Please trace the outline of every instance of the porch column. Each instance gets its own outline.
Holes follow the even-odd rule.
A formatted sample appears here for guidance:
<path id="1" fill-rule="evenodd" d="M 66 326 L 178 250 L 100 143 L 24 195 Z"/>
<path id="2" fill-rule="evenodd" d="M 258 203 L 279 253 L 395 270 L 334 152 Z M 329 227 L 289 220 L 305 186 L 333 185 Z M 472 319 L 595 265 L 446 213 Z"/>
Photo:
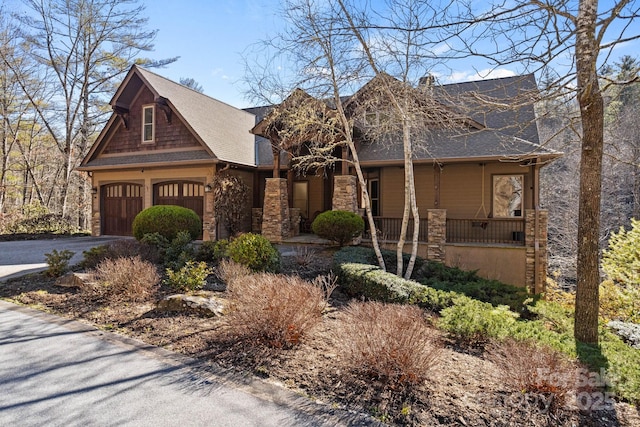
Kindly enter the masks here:
<path id="1" fill-rule="evenodd" d="M 96 182 L 94 182 L 92 177 L 92 188 L 96 188 L 97 192 L 91 195 L 92 201 L 91 224 L 91 235 L 96 237 L 101 235 L 101 218 L 100 214 L 101 206 L 100 207 L 102 189 L 98 186 Z"/>
<path id="2" fill-rule="evenodd" d="M 332 210 L 339 210 L 359 213 L 357 195 L 357 178 L 352 175 L 336 175 L 334 178 L 334 188 L 332 202 Z"/>
<path id="3" fill-rule="evenodd" d="M 213 191 L 206 192 L 205 190 L 204 196 L 203 219 L 203 241 L 217 240 L 217 222 L 215 218 L 214 205 L 214 195 Z M 205 189 L 208 184 L 212 184 L 215 174 L 215 168 L 211 168 L 204 181 Z"/>
<path id="4" fill-rule="evenodd" d="M 288 202 L 287 180 L 279 178 L 267 178 L 266 183 L 264 201 L 262 224 L 262 235 L 266 237 L 269 241 L 278 243 L 289 237 L 290 231 L 290 218 Z"/>
<path id="5" fill-rule="evenodd" d="M 427 259 L 444 263 L 445 259 L 446 227 L 446 209 L 429 209 L 427 212 Z"/>
<path id="6" fill-rule="evenodd" d="M 548 214 L 548 210 L 538 210 L 536 216 L 536 210 L 525 210 L 525 236 L 526 258 L 526 271 L 525 275 L 526 285 L 529 290 L 534 293 L 539 293 L 544 292 L 546 285 L 547 257 L 547 234 Z"/>

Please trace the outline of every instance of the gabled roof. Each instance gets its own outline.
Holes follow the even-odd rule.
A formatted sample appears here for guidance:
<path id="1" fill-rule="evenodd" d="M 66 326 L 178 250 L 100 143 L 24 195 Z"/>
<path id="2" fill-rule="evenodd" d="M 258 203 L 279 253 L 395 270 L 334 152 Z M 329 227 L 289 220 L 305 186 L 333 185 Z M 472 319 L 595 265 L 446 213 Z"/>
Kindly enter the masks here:
<path id="1" fill-rule="evenodd" d="M 463 118 L 459 129 L 441 129 L 431 132 L 419 141 L 415 141 L 416 147 L 415 156 L 416 160 L 447 162 L 445 161 L 484 160 L 521 160 L 529 158 L 538 158 L 542 161 L 547 161 L 561 156 L 563 154 L 540 145 L 534 105 L 538 95 L 538 89 L 533 73 L 527 75 L 433 86 L 431 88 L 436 99 L 456 114 Z M 385 144 L 362 142 L 359 146 L 358 154 L 361 161 L 370 164 L 403 161 L 401 135 L 387 135 Z M 255 137 L 258 166 L 269 166 L 274 164 L 270 141 L 261 137 Z M 366 97 L 369 89 L 377 78 L 373 78 L 353 95 L 343 101 L 347 110 L 352 103 L 357 103 L 359 97 Z M 256 113 L 258 125 L 255 129 L 260 129 L 260 123 L 268 114 L 270 107 L 262 107 L 247 110 Z"/>
<path id="2" fill-rule="evenodd" d="M 210 153 L 210 159 L 250 166 L 255 166 L 255 156 L 254 137 L 247 131 L 255 125 L 255 116 L 247 111 L 241 110 L 179 84 L 134 64 L 110 102 L 113 108 L 119 107 L 128 108 L 143 84 L 153 93 L 156 100 L 163 100 L 183 122 Z M 99 164 L 94 157 L 106 132 L 103 131 L 87 156 L 83 161 L 81 169 L 88 169 Z M 146 163 L 150 154 L 146 156 L 137 156 Z M 106 127 L 116 122 L 112 117 Z"/>
<path id="3" fill-rule="evenodd" d="M 537 100 L 539 93 L 534 74 L 516 76 L 439 85 L 433 87 L 436 94 L 444 102 L 451 105 L 463 114 L 483 124 L 488 128 L 538 144 L 540 142 L 538 132 L 534 105 Z"/>

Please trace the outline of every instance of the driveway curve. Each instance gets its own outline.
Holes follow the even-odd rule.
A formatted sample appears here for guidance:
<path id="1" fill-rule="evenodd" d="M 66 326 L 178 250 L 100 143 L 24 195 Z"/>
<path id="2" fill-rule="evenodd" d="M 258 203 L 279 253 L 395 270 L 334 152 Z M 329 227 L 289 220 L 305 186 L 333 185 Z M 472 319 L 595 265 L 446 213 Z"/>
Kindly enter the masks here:
<path id="1" fill-rule="evenodd" d="M 95 329 L 85 324 L 0 301 L 0 422 L 1 426 L 180 426 L 303 426 L 374 425 L 379 424 L 362 414 L 342 412 L 313 402 L 279 386 L 248 378 L 236 378 L 199 362 L 135 340 Z"/>
<path id="2" fill-rule="evenodd" d="M 70 261 L 71 265 L 80 262 L 83 258 L 82 252 L 96 246 L 102 245 L 115 240 L 123 239 L 126 237 L 101 236 L 103 237 L 67 237 L 52 239 L 0 242 L 0 281 L 26 274 L 45 270 L 47 266 L 45 254 L 49 253 L 54 249 L 61 251 L 66 249 L 76 253 Z"/>

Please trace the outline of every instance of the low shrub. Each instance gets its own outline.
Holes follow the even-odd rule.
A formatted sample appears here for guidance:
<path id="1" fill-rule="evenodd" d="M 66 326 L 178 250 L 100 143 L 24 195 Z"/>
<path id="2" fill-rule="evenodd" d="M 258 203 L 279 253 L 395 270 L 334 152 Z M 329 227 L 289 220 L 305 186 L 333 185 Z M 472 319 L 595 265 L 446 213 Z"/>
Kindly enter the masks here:
<path id="1" fill-rule="evenodd" d="M 394 274 L 382 271 L 379 267 L 367 264 L 367 255 L 372 250 L 359 250 L 362 248 L 345 248 L 335 254 L 334 259 L 334 269 L 337 273 L 340 285 L 345 292 L 352 297 L 364 297 L 375 301 L 399 303 L 409 303 L 416 304 L 423 308 L 434 311 L 438 311 L 453 304 L 455 300 L 464 296 L 452 292 L 442 291 L 425 286 L 413 281 L 400 278 Z M 348 263 L 347 260 L 355 260 Z"/>
<path id="2" fill-rule="evenodd" d="M 83 259 L 79 264 L 80 267 L 87 270 L 95 268 L 101 262 L 106 259 L 130 258 L 137 256 L 144 260 L 154 264 L 160 262 L 160 255 L 158 249 L 154 246 L 136 240 L 128 239 L 124 239 L 111 242 L 107 244 L 94 247 L 87 250 L 83 251 Z"/>
<path id="3" fill-rule="evenodd" d="M 368 378 L 382 381 L 392 387 L 402 387 L 418 385 L 427 380 L 439 360 L 442 350 L 433 329 L 427 323 L 423 311 L 416 307 L 374 302 L 356 302 L 351 304 L 341 313 L 339 326 L 335 330 L 335 339 L 340 362 L 348 371 L 363 375 Z"/>
<path id="4" fill-rule="evenodd" d="M 186 265 L 187 262 L 192 260 L 194 256 L 194 249 L 192 243 L 192 239 L 188 232 L 184 231 L 181 231 L 177 233 L 175 238 L 169 243 L 164 252 L 164 264 L 169 268 L 176 270 L 181 268 Z"/>
<path id="5" fill-rule="evenodd" d="M 45 253 L 45 258 L 48 265 L 48 269 L 46 271 L 46 275 L 53 277 L 57 277 L 61 276 L 68 271 L 69 267 L 69 263 L 71 259 L 75 253 L 69 250 L 65 250 L 59 251 L 54 249 L 49 253 Z"/>
<path id="6" fill-rule="evenodd" d="M 640 285 L 627 285 L 620 283 L 613 282 L 612 280 L 605 280 L 600 285 L 599 290 L 600 294 L 599 305 L 599 314 L 605 321 L 612 320 L 617 320 L 627 322 L 640 323 Z"/>
<path id="7" fill-rule="evenodd" d="M 463 276 L 470 277 L 472 280 L 460 280 L 452 278 L 444 280 L 440 277 L 436 276 L 432 276 L 428 278 L 418 279 L 419 283 L 423 284 L 432 288 L 445 291 L 451 291 L 462 294 L 481 301 L 489 303 L 495 306 L 507 305 L 515 312 L 522 313 L 525 308 L 525 302 L 539 299 L 539 295 L 531 295 L 525 287 L 519 287 L 510 285 L 494 280 L 483 279 L 476 275 L 475 272 L 464 272 Z M 442 266 L 442 270 L 457 270 Z M 437 264 L 435 263 L 429 263 L 426 265 Z"/>
<path id="8" fill-rule="evenodd" d="M 493 307 L 491 304 L 471 299 L 459 300 L 453 305 L 444 309 L 440 312 L 441 318 L 438 324 L 440 327 L 453 335 L 460 340 L 470 343 L 482 343 L 491 337 L 501 339 L 507 337 L 518 316 L 516 313 L 510 311 L 507 306 Z"/>
<path id="9" fill-rule="evenodd" d="M 202 225 L 199 217 L 193 210 L 179 206 L 167 205 L 156 205 L 145 209 L 135 216 L 132 227 L 134 236 L 137 240 L 141 240 L 145 234 L 158 233 L 169 241 L 174 240 L 180 231 L 187 231 L 193 240 L 197 239 L 202 232 Z"/>
<path id="10" fill-rule="evenodd" d="M 46 213 L 33 217 L 29 217 L 18 221 L 8 226 L 7 231 L 12 234 L 22 233 L 31 234 L 49 233 L 56 234 L 76 234 L 81 230 L 69 219 L 62 216 L 62 215 L 50 213 Z"/>
<path id="11" fill-rule="evenodd" d="M 255 272 L 278 272 L 280 268 L 280 255 L 278 251 L 264 236 L 251 233 L 245 233 L 230 242 L 228 249 L 228 256 L 235 262 L 246 266 Z"/>
<path id="12" fill-rule="evenodd" d="M 249 346 L 265 346 L 278 349 L 294 347 L 322 320 L 322 313 L 328 298 L 322 288 L 294 276 L 286 276 L 269 273 L 247 275 L 240 280 L 232 280 L 228 285 L 232 308 L 227 317 L 228 332 L 235 340 L 244 342 Z"/>
<path id="13" fill-rule="evenodd" d="M 94 298 L 110 302 L 135 302 L 148 301 L 156 292 L 160 279 L 155 265 L 137 256 L 132 257 L 122 257 L 114 259 L 106 259 L 99 263 L 93 272 L 97 285 L 85 289 L 84 291 L 91 294 Z"/>
<path id="14" fill-rule="evenodd" d="M 195 263 L 194 261 L 187 261 L 182 267 L 175 271 L 170 268 L 166 269 L 167 278 L 165 280 L 165 284 L 179 291 L 191 291 L 200 289 L 204 286 L 206 277 L 214 271 L 204 262 Z"/>
<path id="15" fill-rule="evenodd" d="M 229 242 L 226 238 L 214 241 L 206 241 L 202 242 L 195 255 L 196 260 L 200 261 L 204 261 L 208 263 L 212 263 L 216 264 L 220 262 L 227 257 L 228 251 Z"/>
<path id="16" fill-rule="evenodd" d="M 224 283 L 228 286 L 234 281 L 243 278 L 252 274 L 251 270 L 245 266 L 228 259 L 224 259 L 226 260 L 221 261 L 217 267 L 215 272 L 218 278 Z"/>
<path id="17" fill-rule="evenodd" d="M 313 233 L 328 240 L 335 242 L 341 247 L 347 244 L 357 237 L 361 235 L 364 230 L 364 219 L 355 213 L 347 211 L 334 210 L 324 212 L 318 215 L 313 222 L 311 226 Z"/>
<path id="18" fill-rule="evenodd" d="M 503 384 L 513 393 L 517 396 L 516 402 L 521 402 L 524 398 L 528 404 L 536 404 L 538 412 L 551 415 L 557 414 L 569 401 L 571 397 L 576 398 L 580 390 L 580 372 L 577 365 L 562 354 L 547 347 L 539 346 L 533 343 L 508 339 L 501 342 L 496 342 L 487 350 L 487 359 L 493 362 L 496 366 Z"/>

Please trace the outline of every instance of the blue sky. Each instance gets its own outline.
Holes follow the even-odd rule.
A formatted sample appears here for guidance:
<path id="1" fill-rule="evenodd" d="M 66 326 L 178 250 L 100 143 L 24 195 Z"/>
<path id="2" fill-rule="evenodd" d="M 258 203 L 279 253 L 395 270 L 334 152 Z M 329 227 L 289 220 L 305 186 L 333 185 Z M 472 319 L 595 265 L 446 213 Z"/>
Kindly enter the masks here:
<path id="1" fill-rule="evenodd" d="M 275 35 L 282 27 L 279 16 L 280 0 L 140 0 L 145 5 L 148 18 L 148 28 L 158 30 L 154 51 L 144 55 L 156 59 L 179 56 L 178 61 L 154 72 L 176 81 L 182 78 L 193 78 L 203 87 L 206 94 L 234 106 L 242 108 L 252 106 L 244 97 L 245 86 L 242 81 L 244 74 L 242 55 L 253 44 Z M 512 75 L 522 72 L 515 64 L 493 70 L 485 61 L 467 59 L 450 65 L 435 73 L 440 83 L 446 83 Z M 611 61 L 616 62 L 624 53 L 637 57 L 640 50 L 640 42 L 635 41 L 616 48 L 611 57 Z M 20 0 L 0 0 L 9 6 L 19 4 Z M 601 9 L 610 6 L 611 0 L 601 0 Z M 377 4 L 381 0 L 370 0 Z"/>
<path id="2" fill-rule="evenodd" d="M 181 2 L 165 0 L 143 0 L 149 20 L 149 28 L 158 30 L 154 51 L 147 56 L 157 59 L 180 56 L 176 62 L 154 72 L 176 81 L 183 77 L 194 79 L 203 86 L 205 94 L 242 109 L 252 105 L 245 98 L 242 80 L 244 73 L 242 57 L 244 51 L 253 44 L 272 36 L 282 28 L 279 22 L 280 0 L 192 0 Z M 438 76 L 440 81 L 444 83 L 516 75 L 515 67 L 492 69 L 484 63 L 469 60 L 458 69 L 447 71 L 445 75 Z"/>
<path id="3" fill-rule="evenodd" d="M 155 43 L 155 51 L 148 55 L 156 59 L 180 56 L 178 61 L 156 72 L 177 82 L 182 77 L 190 77 L 202 85 L 206 94 L 234 106 L 242 108 L 250 106 L 243 93 L 245 89 L 242 79 L 244 74 L 242 54 L 249 46 L 273 35 L 282 28 L 279 22 L 280 0 L 187 0 L 180 2 L 173 0 L 142 0 L 146 7 L 150 28 L 159 30 Z M 523 72 L 515 64 L 495 69 L 484 61 L 468 59 L 456 63 L 435 73 L 440 83 L 446 83 L 508 76 Z M 638 56 L 640 43 L 636 41 L 617 47 L 609 59 L 615 63 L 624 54 Z M 611 0 L 602 0 L 600 9 L 610 7 Z"/>
<path id="4" fill-rule="evenodd" d="M 277 18 L 278 0 L 196 0 L 186 1 L 164 0 L 144 0 L 149 21 L 149 28 L 158 30 L 154 52 L 147 55 L 155 59 L 180 56 L 179 60 L 169 66 L 154 71 L 177 82 L 181 77 L 192 78 L 202 85 L 206 94 L 237 107 L 246 107 L 250 105 L 244 98 L 241 80 L 244 74 L 242 59 L 242 52 L 249 46 L 267 37 L 278 29 Z"/>

